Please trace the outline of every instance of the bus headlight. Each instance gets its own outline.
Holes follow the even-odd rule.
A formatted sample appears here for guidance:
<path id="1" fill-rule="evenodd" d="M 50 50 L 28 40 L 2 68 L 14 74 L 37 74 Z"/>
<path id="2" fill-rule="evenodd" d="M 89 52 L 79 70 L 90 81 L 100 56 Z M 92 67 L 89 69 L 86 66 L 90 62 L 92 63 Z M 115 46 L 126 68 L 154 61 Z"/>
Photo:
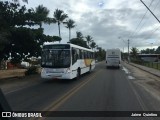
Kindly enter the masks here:
<path id="1" fill-rule="evenodd" d="M 66 73 L 70 73 L 71 72 L 70 68 L 67 68 L 66 71 Z"/>
<path id="2" fill-rule="evenodd" d="M 42 69 L 41 73 L 46 73 L 46 70 L 44 69 Z"/>

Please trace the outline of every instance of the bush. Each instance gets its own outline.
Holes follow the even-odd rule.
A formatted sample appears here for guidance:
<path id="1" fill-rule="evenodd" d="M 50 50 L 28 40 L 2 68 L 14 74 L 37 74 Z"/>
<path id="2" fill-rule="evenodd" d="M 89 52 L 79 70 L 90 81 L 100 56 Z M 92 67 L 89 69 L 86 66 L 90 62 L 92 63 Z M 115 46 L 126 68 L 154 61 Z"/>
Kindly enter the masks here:
<path id="1" fill-rule="evenodd" d="M 145 62 L 141 59 L 131 59 L 131 62 L 138 64 L 143 64 Z"/>
<path id="2" fill-rule="evenodd" d="M 27 75 L 38 74 L 38 71 L 36 66 L 33 66 L 29 67 L 25 73 L 25 75 Z"/>

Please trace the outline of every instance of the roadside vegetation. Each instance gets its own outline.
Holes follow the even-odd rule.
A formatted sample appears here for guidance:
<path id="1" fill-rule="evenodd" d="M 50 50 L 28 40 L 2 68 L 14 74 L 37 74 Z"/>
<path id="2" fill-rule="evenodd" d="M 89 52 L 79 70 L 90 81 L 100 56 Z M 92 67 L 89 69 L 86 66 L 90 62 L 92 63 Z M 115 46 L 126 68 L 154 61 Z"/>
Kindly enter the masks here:
<path id="1" fill-rule="evenodd" d="M 139 51 L 137 48 L 133 47 L 131 48 L 130 57 L 131 62 L 142 65 L 148 67 L 149 67 L 160 70 L 160 58 L 156 57 L 158 58 L 154 61 L 146 61 L 142 59 L 138 56 L 140 54 L 138 53 L 143 54 L 152 54 L 150 55 L 156 54 L 160 54 L 160 46 L 156 49 L 150 49 L 148 48 L 144 50 Z M 122 59 L 123 58 L 127 59 L 128 55 L 127 53 L 123 53 L 122 55 Z"/>
<path id="2" fill-rule="evenodd" d="M 26 77 L 27 75 L 38 74 L 38 67 L 34 66 L 29 67 L 25 72 Z"/>
<path id="3" fill-rule="evenodd" d="M 103 60 L 105 57 L 104 51 L 102 48 L 97 45 L 92 36 L 88 35 L 85 36 L 79 31 L 76 32 L 76 38 L 72 38 L 71 30 L 73 29 L 77 26 L 74 20 L 73 20 L 69 18 L 69 14 L 65 13 L 64 12 L 64 11 L 57 8 L 54 12 L 52 17 L 48 16 L 50 12 L 48 8 L 42 5 L 40 5 L 35 8 L 31 8 L 27 9 L 25 5 L 21 6 L 18 2 L 14 2 L 18 0 L 13 0 L 12 2 L 4 1 L 0 1 L 0 55 L 0 64 L 2 60 L 3 61 L 10 60 L 12 64 L 18 64 L 22 61 L 29 61 L 29 58 L 33 57 L 37 58 L 41 56 L 41 48 L 45 41 L 46 42 L 53 42 L 57 41 L 61 42 L 62 38 L 61 37 L 61 31 L 60 25 L 62 26 L 61 27 L 65 27 L 68 29 L 69 37 L 68 43 L 70 43 L 78 45 L 84 47 L 92 49 L 96 52 L 96 56 L 99 60 Z M 57 24 L 58 26 L 58 33 L 54 33 L 54 30 L 52 35 L 53 36 L 44 34 L 44 31 L 43 24 Z M 27 3 L 27 0 L 23 1 Z"/>

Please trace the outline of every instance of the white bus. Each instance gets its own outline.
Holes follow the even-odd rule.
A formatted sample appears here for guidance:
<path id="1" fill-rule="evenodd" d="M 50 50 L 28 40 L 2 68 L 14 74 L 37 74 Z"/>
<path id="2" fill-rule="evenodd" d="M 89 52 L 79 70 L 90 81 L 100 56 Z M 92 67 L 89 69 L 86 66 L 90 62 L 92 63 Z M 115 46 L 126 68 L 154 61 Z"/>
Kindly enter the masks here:
<path id="1" fill-rule="evenodd" d="M 107 49 L 106 54 L 106 62 L 107 68 L 110 67 L 115 67 L 120 68 L 121 58 L 121 53 L 120 49 Z"/>
<path id="2" fill-rule="evenodd" d="M 82 47 L 72 44 L 47 44 L 43 46 L 42 53 L 41 68 L 42 66 L 41 76 L 42 78 L 49 79 L 55 79 L 53 78 L 60 79 L 68 79 L 79 78 L 79 76 L 87 72 L 88 72 L 92 71 L 95 67 L 95 61 L 94 54 L 93 50 Z"/>

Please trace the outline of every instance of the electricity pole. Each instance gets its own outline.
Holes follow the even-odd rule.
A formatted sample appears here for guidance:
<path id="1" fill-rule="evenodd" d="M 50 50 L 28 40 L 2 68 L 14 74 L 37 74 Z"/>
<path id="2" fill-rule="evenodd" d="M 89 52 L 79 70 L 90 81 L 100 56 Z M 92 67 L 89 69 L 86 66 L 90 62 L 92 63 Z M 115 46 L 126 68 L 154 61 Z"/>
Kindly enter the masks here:
<path id="1" fill-rule="evenodd" d="M 129 46 L 129 38 L 128 40 L 128 64 L 130 61 L 130 57 Z"/>

